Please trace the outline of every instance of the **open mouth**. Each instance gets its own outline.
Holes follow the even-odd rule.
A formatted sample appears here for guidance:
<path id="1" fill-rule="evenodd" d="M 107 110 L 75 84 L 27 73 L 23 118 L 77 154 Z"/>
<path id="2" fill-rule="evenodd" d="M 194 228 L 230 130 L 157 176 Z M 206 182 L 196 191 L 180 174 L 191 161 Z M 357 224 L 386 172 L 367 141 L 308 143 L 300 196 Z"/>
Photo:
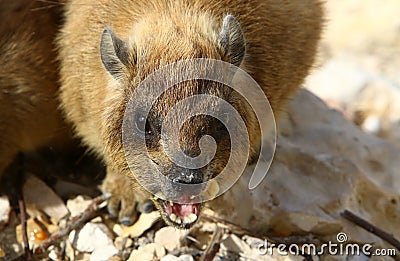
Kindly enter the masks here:
<path id="1" fill-rule="evenodd" d="M 161 206 L 162 212 L 166 215 L 163 215 L 167 222 L 168 223 L 173 226 L 185 229 L 192 227 L 196 222 L 198 220 L 201 208 L 201 203 L 176 203 L 171 201 L 167 201 L 160 199 L 156 199 Z"/>
<path id="2" fill-rule="evenodd" d="M 192 198 L 192 202 L 193 202 L 193 195 L 188 196 L 188 195 L 182 197 L 182 201 L 178 203 L 163 199 L 161 198 L 165 198 L 164 194 L 160 190 L 153 198 L 153 200 L 160 211 L 166 223 L 172 226 L 183 229 L 188 229 L 192 227 L 196 222 L 199 218 L 202 206 L 202 202 L 206 200 L 214 199 L 217 196 L 220 189 L 218 182 L 215 180 L 209 180 L 207 184 L 206 188 L 202 190 L 198 196 L 204 200 L 198 203 L 190 203 L 190 200 L 185 200 L 185 198 Z"/>

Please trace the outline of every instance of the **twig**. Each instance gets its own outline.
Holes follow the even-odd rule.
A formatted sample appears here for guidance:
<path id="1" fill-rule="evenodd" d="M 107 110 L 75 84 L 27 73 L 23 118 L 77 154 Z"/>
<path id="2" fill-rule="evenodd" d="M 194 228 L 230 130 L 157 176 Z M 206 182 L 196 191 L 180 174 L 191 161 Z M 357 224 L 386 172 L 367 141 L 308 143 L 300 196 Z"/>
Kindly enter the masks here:
<path id="1" fill-rule="evenodd" d="M 380 229 L 367 221 L 348 210 L 343 210 L 345 211 L 341 213 L 341 216 L 353 223 L 357 225 L 371 233 L 377 236 L 390 244 L 395 247 L 399 252 L 400 250 L 400 241 L 396 239 L 393 235 L 386 232 Z"/>
<path id="2" fill-rule="evenodd" d="M 238 225 L 223 219 L 213 216 L 207 214 L 203 214 L 200 216 L 204 219 L 212 222 L 221 224 L 229 228 L 233 231 L 244 234 L 247 234 L 254 237 L 260 238 L 264 238 L 265 236 L 261 234 L 255 233 L 249 230 Z"/>
<path id="3" fill-rule="evenodd" d="M 295 244 L 299 245 L 307 243 L 312 243 L 318 245 L 324 243 L 310 235 L 295 236 L 285 237 L 271 237 L 258 233 L 256 233 L 231 222 L 217 217 L 205 214 L 202 214 L 202 218 L 209 221 L 221 224 L 227 227 L 232 231 L 236 233 L 249 235 L 253 237 L 262 239 L 266 239 L 272 243 L 279 244 L 284 244 L 286 245 Z"/>
<path id="4" fill-rule="evenodd" d="M 284 237 L 268 237 L 264 235 L 251 231 L 238 225 L 228 221 L 211 215 L 203 214 L 201 217 L 209 221 L 221 224 L 225 226 L 233 232 L 241 234 L 245 234 L 254 237 L 262 239 L 266 239 L 270 242 L 276 245 L 283 244 L 287 247 L 288 246 L 294 244 L 298 245 L 307 244 L 321 245 L 324 242 L 322 242 L 311 235 L 296 236 Z M 308 261 L 312 261 L 312 257 L 306 253 L 300 253 L 304 258 L 304 260 Z"/>
<path id="5" fill-rule="evenodd" d="M 200 258 L 200 261 L 212 261 L 218 252 L 220 248 L 220 242 L 222 235 L 222 229 L 218 226 L 217 226 L 214 232 L 210 243 Z"/>
<path id="6" fill-rule="evenodd" d="M 72 217 L 66 227 L 54 233 L 47 239 L 40 244 L 35 251 L 36 254 L 40 254 L 45 253 L 46 249 L 51 246 L 61 241 L 68 236 L 71 231 L 76 229 L 82 226 L 89 220 L 93 218 L 96 213 L 100 208 L 99 205 L 105 201 L 110 198 L 110 195 L 102 195 L 93 199 L 90 205 L 81 213 L 78 216 Z"/>
<path id="7" fill-rule="evenodd" d="M 21 229 L 22 237 L 24 248 L 25 255 L 28 260 L 31 260 L 32 258 L 32 254 L 29 247 L 29 243 L 27 235 L 27 223 L 26 212 L 25 203 L 21 195 L 21 198 L 18 199 L 19 208 L 20 212 L 21 224 Z"/>
<path id="8" fill-rule="evenodd" d="M 24 248 L 25 258 L 28 260 L 32 260 L 32 253 L 29 247 L 29 243 L 27 233 L 27 223 L 26 208 L 22 190 L 23 182 L 18 186 L 19 193 L 18 194 L 18 203 L 20 215 L 21 223 L 21 229 L 22 237 Z M 18 155 L 18 170 L 17 172 L 20 179 L 21 180 L 25 180 L 24 163 L 24 154 L 20 152 Z"/>

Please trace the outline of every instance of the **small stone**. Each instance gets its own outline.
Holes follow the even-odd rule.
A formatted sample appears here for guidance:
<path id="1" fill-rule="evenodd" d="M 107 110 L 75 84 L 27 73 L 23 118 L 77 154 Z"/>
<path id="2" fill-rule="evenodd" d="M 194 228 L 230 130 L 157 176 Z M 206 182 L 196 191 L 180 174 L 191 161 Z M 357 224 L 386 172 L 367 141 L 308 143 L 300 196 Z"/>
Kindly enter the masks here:
<path id="1" fill-rule="evenodd" d="M 148 244 L 140 248 L 147 252 L 151 253 L 155 253 L 156 248 L 156 244 L 155 243 L 152 243 Z"/>
<path id="2" fill-rule="evenodd" d="M 374 116 L 368 116 L 361 125 L 361 128 L 368 133 L 377 134 L 381 131 L 381 125 L 382 125 L 381 121 L 378 116 L 372 115 Z"/>
<path id="3" fill-rule="evenodd" d="M 134 261 L 138 260 L 145 261 L 150 261 L 154 260 L 155 257 L 156 245 L 157 244 L 151 243 L 142 247 L 138 247 L 140 248 L 136 250 L 133 250 L 128 260 L 129 261 Z"/>
<path id="4" fill-rule="evenodd" d="M 160 217 L 160 215 L 158 211 L 154 211 L 150 213 L 142 213 L 139 218 L 137 222 L 131 226 L 127 227 L 125 227 L 122 233 L 122 237 L 129 236 L 133 238 L 138 237 L 141 235 L 153 225 Z"/>
<path id="5" fill-rule="evenodd" d="M 68 239 L 67 241 L 66 239 L 65 244 L 66 242 L 65 247 L 65 254 L 70 260 L 74 260 L 74 255 L 75 257 L 76 252 L 71 243 Z"/>
<path id="6" fill-rule="evenodd" d="M 91 203 L 92 201 L 90 198 L 80 195 L 72 199 L 68 200 L 66 205 L 71 214 L 72 217 L 76 216 L 83 212 Z"/>
<path id="7" fill-rule="evenodd" d="M 191 255 L 185 254 L 180 256 L 179 256 L 178 260 L 181 261 L 194 261 L 194 259 Z"/>
<path id="8" fill-rule="evenodd" d="M 133 240 L 130 238 L 117 237 L 114 241 L 114 245 L 115 245 L 117 249 L 121 251 L 122 250 L 131 247 L 133 244 Z M 124 242 L 124 246 L 123 244 Z"/>
<path id="9" fill-rule="evenodd" d="M 97 247 L 92 253 L 90 257 L 90 261 L 106 261 L 111 257 L 117 254 L 118 254 L 118 249 L 117 249 L 112 245 L 106 245 L 108 246 L 101 247 Z"/>
<path id="10" fill-rule="evenodd" d="M 207 222 L 203 222 L 205 223 L 201 226 L 200 230 L 203 232 L 207 232 L 211 233 L 215 231 L 217 225 L 215 223 Z"/>
<path id="11" fill-rule="evenodd" d="M 159 261 L 179 261 L 179 258 L 175 256 L 169 254 L 167 255 L 160 259 L 162 260 Z"/>
<path id="12" fill-rule="evenodd" d="M 168 227 L 164 227 L 155 233 L 155 237 L 154 242 L 159 245 L 165 247 L 168 251 L 172 251 L 181 247 L 181 238 L 185 237 L 188 233 L 187 231 L 180 230 L 169 226 Z"/>
<path id="13" fill-rule="evenodd" d="M 126 242 L 125 243 L 125 248 L 128 248 L 133 246 L 133 240 L 131 238 L 127 238 Z"/>
<path id="14" fill-rule="evenodd" d="M 237 236 L 233 234 L 230 234 L 226 239 L 222 241 L 221 245 L 221 249 L 232 251 L 238 253 L 249 253 L 251 252 L 251 248 L 242 240 Z"/>
<path id="15" fill-rule="evenodd" d="M 58 257 L 57 254 L 53 248 L 51 251 L 49 251 L 48 257 L 52 260 L 56 261 L 57 259 L 58 261 Z"/>
<path id="16" fill-rule="evenodd" d="M 10 204 L 7 196 L 1 196 L 0 199 L 0 226 L 8 223 L 10 211 L 11 211 Z"/>
<path id="17" fill-rule="evenodd" d="M 76 232 L 72 231 L 69 236 L 70 241 L 73 245 L 75 249 L 81 252 L 93 252 L 97 248 L 101 248 L 109 246 L 113 246 L 113 242 L 109 235 L 107 227 L 103 224 L 97 223 L 88 223 L 78 232 L 76 240 L 75 238 Z"/>
<path id="18" fill-rule="evenodd" d="M 18 252 L 22 251 L 21 245 L 16 243 L 15 243 L 11 245 L 13 246 L 12 247 L 13 251 L 18 253 Z"/>
<path id="19" fill-rule="evenodd" d="M 115 224 L 112 229 L 113 229 L 113 231 L 116 235 L 121 236 L 124 230 L 123 226 L 122 226 L 119 224 Z"/>
<path id="20" fill-rule="evenodd" d="M 157 258 L 161 258 L 165 256 L 166 255 L 166 251 L 164 247 L 159 245 L 156 245 L 156 250 L 155 248 Z"/>

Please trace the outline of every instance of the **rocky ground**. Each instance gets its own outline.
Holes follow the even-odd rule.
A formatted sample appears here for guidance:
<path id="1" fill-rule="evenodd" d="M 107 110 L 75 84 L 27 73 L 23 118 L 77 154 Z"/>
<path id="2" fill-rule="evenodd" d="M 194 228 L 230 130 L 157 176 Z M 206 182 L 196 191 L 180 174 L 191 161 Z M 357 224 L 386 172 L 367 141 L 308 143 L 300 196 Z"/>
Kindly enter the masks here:
<path id="1" fill-rule="evenodd" d="M 400 0 L 375 1 L 371 0 L 335 1 L 327 2 L 328 18 L 318 66 L 305 85 L 308 90 L 301 90 L 291 102 L 280 124 L 279 140 L 274 162 L 266 179 L 255 190 L 249 191 L 247 187 L 251 166 L 232 189 L 209 204 L 199 223 L 191 231 L 180 231 L 164 225 L 160 220 L 157 212 L 142 214 L 132 227 L 123 227 L 108 217 L 100 198 L 93 199 L 98 195 L 96 187 L 82 186 L 72 181 L 43 182 L 39 173 L 27 173 L 27 179 L 23 188 L 25 202 L 27 209 L 27 240 L 38 253 L 38 246 L 50 238 L 57 244 L 48 248 L 46 254 L 34 256 L 46 260 L 270 260 L 366 260 L 399 259 L 400 215 L 400 75 Z M 0 260 L 24 260 L 21 256 L 23 252 L 20 216 L 16 214 L 16 203 L 3 196 L 0 200 Z M 280 255 L 277 248 L 266 248 L 267 243 L 285 243 L 287 252 L 307 243 L 313 243 L 318 247 L 327 242 L 356 244 L 360 246 L 371 244 L 371 255 L 333 255 L 327 251 L 311 257 L 305 253 Z M 377 236 L 355 224 L 356 220 L 346 210 L 368 221 L 370 230 L 380 229 L 390 235 Z M 375 255 L 384 250 L 387 255 L 381 256 Z M 395 256 L 390 250 L 397 251 Z"/>

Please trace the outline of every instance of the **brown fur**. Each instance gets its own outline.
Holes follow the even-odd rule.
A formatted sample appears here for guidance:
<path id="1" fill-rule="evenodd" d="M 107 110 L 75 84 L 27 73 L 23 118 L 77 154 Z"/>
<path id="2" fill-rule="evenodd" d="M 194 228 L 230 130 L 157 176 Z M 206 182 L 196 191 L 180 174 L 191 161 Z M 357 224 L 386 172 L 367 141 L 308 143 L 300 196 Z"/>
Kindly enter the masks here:
<path id="1" fill-rule="evenodd" d="M 30 151 L 35 150 L 45 145 L 59 147 L 63 147 L 69 138 L 69 129 L 65 124 L 58 108 L 59 103 L 57 97 L 58 88 L 57 79 L 57 67 L 54 40 L 59 22 L 60 10 L 38 1 L 23 0 L 15 1 L 2 1 L 0 5 L 0 31 L 1 35 L 0 44 L 0 160 L 0 176 L 11 162 L 18 151 Z"/>
<path id="2" fill-rule="evenodd" d="M 302 83 L 313 63 L 321 31 L 322 17 L 322 8 L 319 0 L 264 0 L 248 1 L 226 0 L 222 1 L 202 0 L 182 1 L 140 0 L 136 1 L 126 0 L 72 0 L 66 4 L 65 15 L 66 21 L 58 37 L 59 55 L 61 63 L 61 101 L 68 120 L 73 123 L 77 133 L 90 148 L 105 159 L 109 172 L 105 182 L 104 190 L 114 194 L 114 203 L 110 204 L 111 212 L 116 212 L 119 200 L 127 207 L 134 196 L 134 191 L 142 191 L 136 184 L 133 176 L 127 166 L 122 148 L 121 127 L 125 106 L 135 86 L 149 74 L 161 66 L 183 59 L 202 57 L 229 60 L 222 51 L 218 39 L 224 17 L 228 14 L 235 16 L 242 28 L 246 45 L 246 54 L 241 66 L 258 82 L 268 97 L 276 116 L 278 116 L 287 100 Z M 108 26 L 112 28 L 116 36 L 126 42 L 130 51 L 127 64 L 121 67 L 116 80 L 104 68 L 100 55 L 100 43 L 103 30 Z M 180 98 L 186 97 L 199 92 L 195 82 L 181 87 L 178 94 L 166 96 L 156 108 L 156 114 L 161 115 Z M 245 117 L 251 140 L 252 154 L 257 153 L 259 131 L 254 116 L 243 102 L 237 101 L 236 106 Z M 201 122 L 189 125 L 184 133 L 189 139 L 182 144 L 187 144 L 196 140 L 196 128 L 209 123 Z M 229 150 L 223 150 L 213 168 L 219 169 L 228 155 Z M 154 158 L 162 161 L 160 146 L 155 146 L 151 152 Z M 219 96 L 227 97 L 221 89 L 210 86 L 204 92 L 209 93 L 216 89 L 220 91 Z M 114 174 L 123 174 L 130 178 L 131 184 L 127 183 L 123 176 Z M 168 168 L 168 161 L 161 166 Z"/>

